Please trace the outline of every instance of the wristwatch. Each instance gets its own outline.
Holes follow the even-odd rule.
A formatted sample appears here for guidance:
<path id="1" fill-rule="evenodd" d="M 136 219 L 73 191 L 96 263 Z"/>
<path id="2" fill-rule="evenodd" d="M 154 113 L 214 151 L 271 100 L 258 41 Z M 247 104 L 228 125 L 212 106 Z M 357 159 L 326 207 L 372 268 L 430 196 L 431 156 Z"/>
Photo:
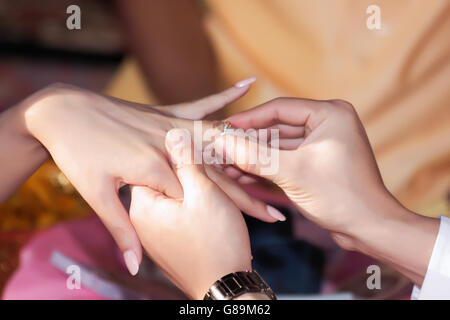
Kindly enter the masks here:
<path id="1" fill-rule="evenodd" d="M 243 271 L 241 272 L 237 272 L 231 273 L 223 277 L 212 285 L 204 297 L 204 300 L 231 300 L 246 293 L 260 293 L 265 294 L 272 300 L 276 300 L 276 297 L 273 291 L 263 279 L 256 271 Z"/>

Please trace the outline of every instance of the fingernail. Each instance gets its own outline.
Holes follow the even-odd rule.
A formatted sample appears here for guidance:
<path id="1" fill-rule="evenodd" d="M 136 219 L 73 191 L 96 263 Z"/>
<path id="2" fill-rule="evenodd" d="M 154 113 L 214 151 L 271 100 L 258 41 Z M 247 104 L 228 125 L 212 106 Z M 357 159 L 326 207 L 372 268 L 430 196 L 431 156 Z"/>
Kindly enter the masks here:
<path id="1" fill-rule="evenodd" d="M 240 81 L 235 84 L 234 86 L 238 88 L 241 88 L 249 85 L 256 81 L 256 77 L 250 77 L 252 78 L 248 78 Z"/>
<path id="2" fill-rule="evenodd" d="M 137 257 L 135 253 L 131 250 L 127 250 L 123 255 L 125 263 L 131 275 L 135 276 L 138 273 L 139 269 L 139 265 Z"/>
<path id="3" fill-rule="evenodd" d="M 168 148 L 172 150 L 173 149 L 178 148 L 182 146 L 184 141 L 184 134 L 183 130 L 179 129 L 172 129 L 167 133 L 166 140 Z"/>
<path id="4" fill-rule="evenodd" d="M 273 207 L 269 205 L 266 206 L 267 211 L 271 216 L 280 221 L 285 221 L 286 219 L 286 218 L 280 211 Z"/>

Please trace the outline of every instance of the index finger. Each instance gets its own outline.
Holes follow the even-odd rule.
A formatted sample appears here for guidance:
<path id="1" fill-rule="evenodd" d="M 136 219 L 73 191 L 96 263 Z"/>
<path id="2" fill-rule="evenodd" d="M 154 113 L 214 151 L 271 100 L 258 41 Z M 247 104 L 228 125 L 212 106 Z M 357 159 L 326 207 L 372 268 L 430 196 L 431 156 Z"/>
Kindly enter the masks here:
<path id="1" fill-rule="evenodd" d="M 321 101 L 307 99 L 293 98 L 276 98 L 251 109 L 235 114 L 228 119 L 234 126 L 245 129 L 254 128 L 266 128 L 279 123 L 287 124 L 293 126 L 298 126 L 313 125 L 319 122 L 318 116 L 325 107 L 325 103 Z"/>

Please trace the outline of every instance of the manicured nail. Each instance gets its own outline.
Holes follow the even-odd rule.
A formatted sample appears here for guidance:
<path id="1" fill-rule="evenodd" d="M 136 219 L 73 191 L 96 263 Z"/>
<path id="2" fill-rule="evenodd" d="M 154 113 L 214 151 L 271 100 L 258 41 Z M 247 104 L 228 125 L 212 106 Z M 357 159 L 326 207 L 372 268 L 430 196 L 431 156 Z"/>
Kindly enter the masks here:
<path id="1" fill-rule="evenodd" d="M 286 218 L 280 211 L 273 207 L 269 205 L 266 206 L 267 211 L 271 216 L 280 221 L 285 221 L 286 219 Z"/>
<path id="2" fill-rule="evenodd" d="M 127 250 L 123 255 L 125 263 L 131 275 L 135 276 L 138 273 L 139 269 L 139 265 L 137 257 L 135 253 L 131 250 Z"/>
<path id="3" fill-rule="evenodd" d="M 180 147 L 183 145 L 184 135 L 183 137 L 184 132 L 180 129 L 171 129 L 167 134 L 167 140 L 166 138 L 168 148 L 172 150 L 173 149 Z"/>
<path id="4" fill-rule="evenodd" d="M 252 78 L 248 78 L 240 81 L 235 84 L 235 87 L 240 88 L 247 86 L 251 84 L 256 81 L 256 77 L 250 77 Z"/>

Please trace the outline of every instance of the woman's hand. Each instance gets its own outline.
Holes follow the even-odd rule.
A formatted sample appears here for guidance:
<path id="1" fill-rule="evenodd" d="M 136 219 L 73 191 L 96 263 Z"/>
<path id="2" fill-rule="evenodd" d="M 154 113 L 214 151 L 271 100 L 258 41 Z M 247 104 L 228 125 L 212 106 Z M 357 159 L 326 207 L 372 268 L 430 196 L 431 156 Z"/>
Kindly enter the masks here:
<path id="1" fill-rule="evenodd" d="M 215 141 L 216 152 L 225 154 L 239 168 L 245 172 L 266 178 L 277 184 L 298 207 L 299 211 L 312 221 L 329 230 L 338 244 L 347 249 L 360 250 L 394 265 L 417 283 L 421 282 L 426 271 L 438 226 L 437 220 L 421 217 L 409 211 L 398 203 L 385 187 L 381 177 L 365 131 L 354 108 L 348 103 L 340 100 L 328 101 L 318 101 L 290 98 L 279 98 L 247 111 L 232 116 L 229 120 L 236 127 L 246 129 L 259 129 L 263 128 L 279 130 L 279 140 L 270 143 L 279 143 L 279 149 L 272 146 L 264 145 L 244 135 L 225 135 Z M 270 154 L 269 161 L 265 164 L 257 158 L 265 154 Z M 269 173 L 267 167 L 278 169 Z"/>
<path id="2" fill-rule="evenodd" d="M 139 186 L 133 186 L 130 213 L 131 220 L 146 251 L 173 283 L 191 297 L 195 299 L 201 299 L 214 282 L 229 273 L 238 271 L 251 270 L 251 255 L 248 231 L 240 211 L 226 194 L 213 182 L 209 179 L 202 164 L 194 164 L 193 151 L 189 133 L 182 129 L 173 129 L 167 133 L 166 143 L 177 175 L 184 191 L 184 199 L 174 199 L 150 188 Z"/>
<path id="3" fill-rule="evenodd" d="M 126 265 L 132 274 L 136 274 L 142 257 L 142 251 L 139 240 L 133 227 L 130 222 L 128 214 L 118 198 L 118 189 L 126 184 L 146 186 L 172 197 L 182 197 L 183 193 L 179 182 L 167 161 L 164 143 L 166 132 L 175 127 L 189 129 L 192 133 L 194 126 L 193 119 L 200 119 L 217 110 L 246 93 L 249 88 L 249 82 L 232 87 L 222 92 L 194 102 L 164 107 L 160 106 L 151 107 L 96 94 L 89 91 L 66 85 L 54 85 L 39 92 L 22 102 L 19 107 L 23 112 L 25 130 L 29 136 L 38 141 L 46 148 L 58 166 L 78 191 L 99 216 L 116 241 L 124 255 Z M 233 181 L 218 171 L 208 168 L 208 173 L 229 195 L 241 210 L 264 221 L 273 222 L 278 220 L 271 216 L 264 203 L 249 196 Z M 204 130 L 212 127 L 211 121 L 202 121 Z"/>

